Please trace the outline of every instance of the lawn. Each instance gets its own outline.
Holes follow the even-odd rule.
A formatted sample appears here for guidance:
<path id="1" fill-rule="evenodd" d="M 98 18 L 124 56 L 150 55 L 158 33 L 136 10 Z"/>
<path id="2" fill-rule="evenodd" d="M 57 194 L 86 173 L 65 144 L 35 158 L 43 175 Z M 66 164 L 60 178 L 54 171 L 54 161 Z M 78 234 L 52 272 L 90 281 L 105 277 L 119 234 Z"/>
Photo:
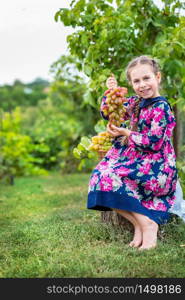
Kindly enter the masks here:
<path id="1" fill-rule="evenodd" d="M 157 248 L 145 251 L 129 248 L 128 244 L 132 237 L 129 231 L 123 231 L 118 227 L 114 227 L 101 223 L 99 212 L 86 209 L 87 190 L 89 174 L 78 174 L 62 175 L 58 173 L 43 177 L 35 177 L 19 178 L 15 180 L 15 186 L 0 185 L 0 203 L 1 207 L 0 216 L 0 278 L 34 278 L 79 277 L 83 278 L 87 277 L 98 278 L 108 277 L 141 278 L 185 278 L 184 264 L 185 260 L 185 223 L 181 222 L 178 218 L 174 218 L 169 224 L 162 226 Z"/>

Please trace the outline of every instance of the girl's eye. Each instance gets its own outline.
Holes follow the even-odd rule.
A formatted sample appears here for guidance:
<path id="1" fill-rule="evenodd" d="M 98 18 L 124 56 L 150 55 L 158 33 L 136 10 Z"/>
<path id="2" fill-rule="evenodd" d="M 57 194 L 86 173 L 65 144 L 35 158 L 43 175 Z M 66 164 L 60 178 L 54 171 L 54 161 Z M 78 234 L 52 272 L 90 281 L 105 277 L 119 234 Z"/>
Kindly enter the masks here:
<path id="1" fill-rule="evenodd" d="M 147 80 L 151 78 L 147 76 L 143 78 L 145 79 L 143 80 Z"/>
<path id="2" fill-rule="evenodd" d="M 138 80 L 134 80 L 134 83 L 138 83 L 140 81 Z"/>

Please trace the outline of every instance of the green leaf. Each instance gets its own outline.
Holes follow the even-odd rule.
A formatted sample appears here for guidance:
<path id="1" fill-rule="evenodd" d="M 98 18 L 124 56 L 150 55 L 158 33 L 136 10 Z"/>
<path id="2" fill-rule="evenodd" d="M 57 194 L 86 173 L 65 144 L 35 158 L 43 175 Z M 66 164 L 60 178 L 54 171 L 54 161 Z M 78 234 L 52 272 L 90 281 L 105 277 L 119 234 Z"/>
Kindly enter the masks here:
<path id="1" fill-rule="evenodd" d="M 80 143 L 86 148 L 84 149 L 88 149 L 89 145 L 91 144 L 91 140 L 89 138 L 84 136 L 83 138 L 82 136 Z"/>
<path id="2" fill-rule="evenodd" d="M 126 80 L 126 74 L 124 69 L 121 73 L 120 78 L 121 83 L 122 82 Z"/>
<path id="3" fill-rule="evenodd" d="M 88 65 L 86 63 L 83 68 L 84 72 L 87 76 L 90 76 L 92 72 L 92 68 Z"/>
<path id="4" fill-rule="evenodd" d="M 58 21 L 58 19 L 60 15 L 60 11 L 59 11 L 55 14 L 54 19 L 57 23 Z"/>
<path id="5" fill-rule="evenodd" d="M 86 104 L 88 104 L 96 108 L 97 105 L 96 105 L 94 97 L 93 97 L 91 92 L 88 90 L 87 90 L 83 97 L 85 105 Z"/>
<path id="6" fill-rule="evenodd" d="M 184 165 L 181 169 L 184 174 L 185 172 L 185 167 Z"/>
<path id="7" fill-rule="evenodd" d="M 107 34 L 107 29 L 103 29 L 101 33 L 101 38 L 104 40 L 106 40 L 107 36 L 108 32 Z"/>
<path id="8" fill-rule="evenodd" d="M 184 50 L 185 50 L 185 45 L 184 45 L 178 41 L 176 41 L 173 43 L 179 46 Z"/>
<path id="9" fill-rule="evenodd" d="M 97 154 L 96 153 L 91 151 L 91 152 L 88 153 L 88 157 L 89 159 L 93 159 L 96 158 Z"/>
<path id="10" fill-rule="evenodd" d="M 106 81 L 107 77 L 108 76 L 102 75 L 100 75 L 99 78 L 99 82 L 103 82 Z"/>
<path id="11" fill-rule="evenodd" d="M 96 129 L 94 130 L 98 133 L 104 131 L 106 131 L 106 127 L 104 121 L 105 120 L 101 120 L 99 121 L 98 121 L 94 128 Z"/>
<path id="12" fill-rule="evenodd" d="M 76 148 L 74 148 L 73 151 L 74 158 L 75 156 L 77 159 L 81 159 L 81 153 L 82 155 L 81 151 Z"/>
<path id="13" fill-rule="evenodd" d="M 87 48 L 89 44 L 88 42 L 88 38 L 86 34 L 83 34 L 81 38 L 81 41 L 84 47 Z"/>
<path id="14" fill-rule="evenodd" d="M 78 150 L 82 152 L 86 151 L 86 149 L 80 142 L 77 147 Z"/>

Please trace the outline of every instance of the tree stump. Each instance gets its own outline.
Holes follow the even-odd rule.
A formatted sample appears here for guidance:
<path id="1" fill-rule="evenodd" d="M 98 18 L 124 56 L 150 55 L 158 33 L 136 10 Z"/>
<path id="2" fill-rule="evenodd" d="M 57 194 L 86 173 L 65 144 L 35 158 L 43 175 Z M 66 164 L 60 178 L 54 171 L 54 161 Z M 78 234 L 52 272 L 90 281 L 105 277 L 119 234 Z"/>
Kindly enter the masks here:
<path id="1" fill-rule="evenodd" d="M 102 212 L 101 213 L 101 220 L 103 223 L 110 224 L 115 227 L 119 227 L 122 231 L 128 231 L 132 233 L 133 233 L 133 227 L 131 223 L 126 219 L 119 214 L 118 214 L 114 211 L 104 211 Z"/>

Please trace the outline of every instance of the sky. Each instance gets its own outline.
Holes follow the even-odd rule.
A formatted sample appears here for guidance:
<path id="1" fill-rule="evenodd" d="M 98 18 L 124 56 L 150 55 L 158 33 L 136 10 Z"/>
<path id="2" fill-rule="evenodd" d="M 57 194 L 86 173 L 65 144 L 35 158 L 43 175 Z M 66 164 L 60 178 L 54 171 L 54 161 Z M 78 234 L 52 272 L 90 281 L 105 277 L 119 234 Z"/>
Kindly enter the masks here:
<path id="1" fill-rule="evenodd" d="M 51 64 L 57 60 L 63 54 L 67 54 L 67 46 L 66 37 L 74 31 L 70 28 L 66 28 L 61 22 L 57 22 L 53 19 L 55 14 L 60 8 L 69 7 L 70 1 L 64 0 L 6 0 L 1 2 L 0 11 L 0 85 L 13 83 L 15 79 L 18 79 L 25 83 L 30 82 L 39 77 L 49 80 L 53 80 L 49 71 Z"/>
<path id="2" fill-rule="evenodd" d="M 39 77 L 49 80 L 52 80 L 52 76 L 49 72 L 51 64 L 59 59 L 62 54 L 67 54 L 67 46 L 66 37 L 75 30 L 64 26 L 62 22 L 55 22 L 54 17 L 55 13 L 61 8 L 68 7 L 71 0 L 6 0 L 1 2 L 0 11 L 0 85 L 7 84 L 12 84 L 17 79 L 21 80 L 24 84 L 32 81 Z M 158 3 L 160 0 L 156 0 Z"/>

